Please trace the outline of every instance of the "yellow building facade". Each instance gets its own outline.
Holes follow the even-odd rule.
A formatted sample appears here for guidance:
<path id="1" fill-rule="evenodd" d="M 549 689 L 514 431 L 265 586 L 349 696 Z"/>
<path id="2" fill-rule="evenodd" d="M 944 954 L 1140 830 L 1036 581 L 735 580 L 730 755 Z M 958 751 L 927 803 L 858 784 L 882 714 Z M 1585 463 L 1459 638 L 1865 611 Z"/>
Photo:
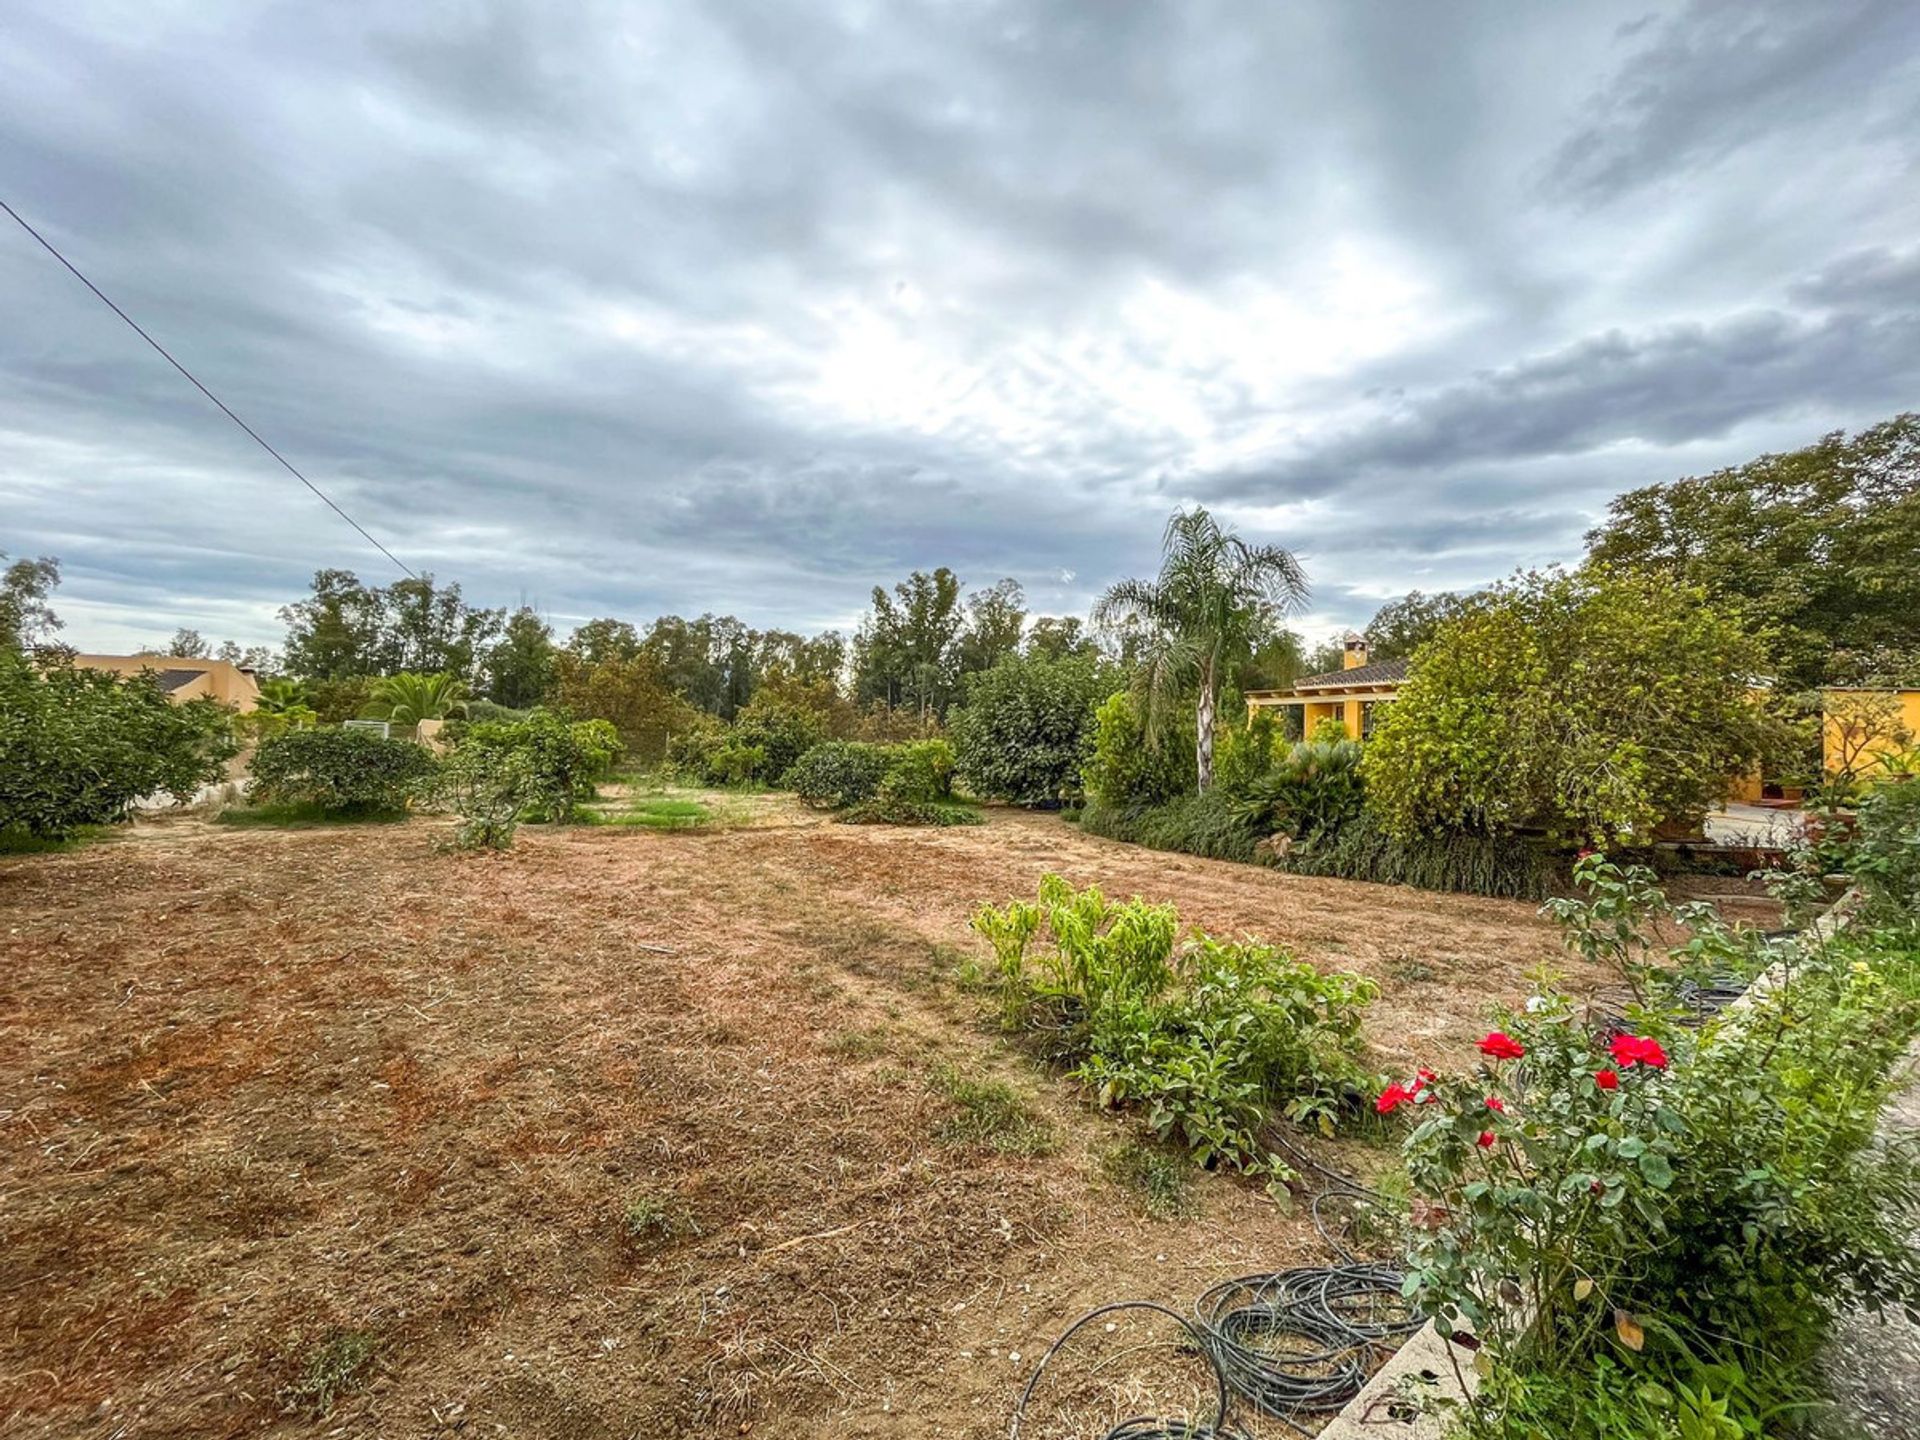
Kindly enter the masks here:
<path id="1" fill-rule="evenodd" d="M 1249 691 L 1245 697 L 1250 718 L 1263 710 L 1276 711 L 1297 707 L 1302 715 L 1302 734 L 1311 738 L 1318 726 L 1329 720 L 1339 723 L 1351 739 L 1363 739 L 1370 731 L 1379 706 L 1392 702 L 1407 673 L 1406 660 L 1372 662 L 1364 637 L 1349 631 L 1344 640 L 1343 669 L 1305 677 L 1286 689 Z"/>

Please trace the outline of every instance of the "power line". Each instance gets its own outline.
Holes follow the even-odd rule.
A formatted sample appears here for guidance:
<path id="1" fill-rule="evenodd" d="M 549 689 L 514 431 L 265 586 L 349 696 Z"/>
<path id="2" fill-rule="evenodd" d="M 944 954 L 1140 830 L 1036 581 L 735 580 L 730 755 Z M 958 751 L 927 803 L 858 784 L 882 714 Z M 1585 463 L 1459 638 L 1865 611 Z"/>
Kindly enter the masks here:
<path id="1" fill-rule="evenodd" d="M 253 440 L 398 568 L 411 578 L 418 578 L 412 570 L 242 419 L 74 265 L 50 242 L 5 201 L 0 198 L 0 207 L 89 290 Z"/>

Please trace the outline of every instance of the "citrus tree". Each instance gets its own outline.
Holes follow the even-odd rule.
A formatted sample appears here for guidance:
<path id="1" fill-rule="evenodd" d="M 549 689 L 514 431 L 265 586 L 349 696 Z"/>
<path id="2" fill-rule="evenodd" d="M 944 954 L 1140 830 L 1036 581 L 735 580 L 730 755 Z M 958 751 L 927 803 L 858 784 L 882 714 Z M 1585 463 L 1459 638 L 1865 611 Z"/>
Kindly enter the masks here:
<path id="1" fill-rule="evenodd" d="M 1648 835 L 1664 820 L 1698 816 L 1725 794 L 1730 778 L 1746 772 L 1762 751 L 1768 725 L 1752 695 L 1761 655 L 1736 624 L 1709 608 L 1702 593 L 1659 574 L 1590 567 L 1578 572 L 1528 572 L 1488 593 L 1475 606 L 1442 625 L 1413 658 L 1408 678 L 1365 748 L 1363 770 L 1369 802 L 1395 834 L 1537 828 L 1602 843 Z"/>

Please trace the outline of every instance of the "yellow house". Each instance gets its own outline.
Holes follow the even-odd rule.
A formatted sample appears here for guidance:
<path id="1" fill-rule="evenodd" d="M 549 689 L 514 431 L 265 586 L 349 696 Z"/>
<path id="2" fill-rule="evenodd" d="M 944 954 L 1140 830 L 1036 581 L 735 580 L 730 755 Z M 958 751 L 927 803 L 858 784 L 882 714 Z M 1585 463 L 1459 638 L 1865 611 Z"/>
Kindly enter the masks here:
<path id="1" fill-rule="evenodd" d="M 1250 720 L 1258 712 L 1296 707 L 1302 711 L 1302 735 L 1311 736 L 1322 721 L 1331 719 L 1342 724 L 1351 739 L 1364 739 L 1371 731 L 1380 706 L 1393 700 L 1408 671 L 1407 660 L 1371 661 L 1365 638 L 1350 630 L 1344 637 L 1343 669 L 1300 678 L 1287 690 L 1252 690 L 1245 695 Z"/>
<path id="2" fill-rule="evenodd" d="M 126 678 L 152 670 L 161 688 L 176 703 L 198 698 L 211 698 L 243 714 L 257 708 L 260 687 L 254 671 L 222 660 L 142 654 L 128 656 L 81 654 L 72 657 L 75 667 L 103 670 Z"/>
<path id="3" fill-rule="evenodd" d="M 1871 774 L 1881 760 L 1904 753 L 1920 743 L 1920 688 L 1831 687 L 1822 691 L 1822 757 L 1827 774 L 1857 779 Z"/>

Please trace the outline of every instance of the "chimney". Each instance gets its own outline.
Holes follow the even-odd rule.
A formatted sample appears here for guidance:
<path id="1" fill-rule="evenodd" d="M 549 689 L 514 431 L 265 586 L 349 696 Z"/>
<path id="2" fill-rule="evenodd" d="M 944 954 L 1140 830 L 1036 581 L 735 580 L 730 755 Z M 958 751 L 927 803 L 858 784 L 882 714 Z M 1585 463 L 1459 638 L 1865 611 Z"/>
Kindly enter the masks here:
<path id="1" fill-rule="evenodd" d="M 1357 632 L 1350 630 L 1344 636 L 1343 670 L 1351 670 L 1366 665 L 1369 660 L 1369 649 L 1364 636 Z"/>

